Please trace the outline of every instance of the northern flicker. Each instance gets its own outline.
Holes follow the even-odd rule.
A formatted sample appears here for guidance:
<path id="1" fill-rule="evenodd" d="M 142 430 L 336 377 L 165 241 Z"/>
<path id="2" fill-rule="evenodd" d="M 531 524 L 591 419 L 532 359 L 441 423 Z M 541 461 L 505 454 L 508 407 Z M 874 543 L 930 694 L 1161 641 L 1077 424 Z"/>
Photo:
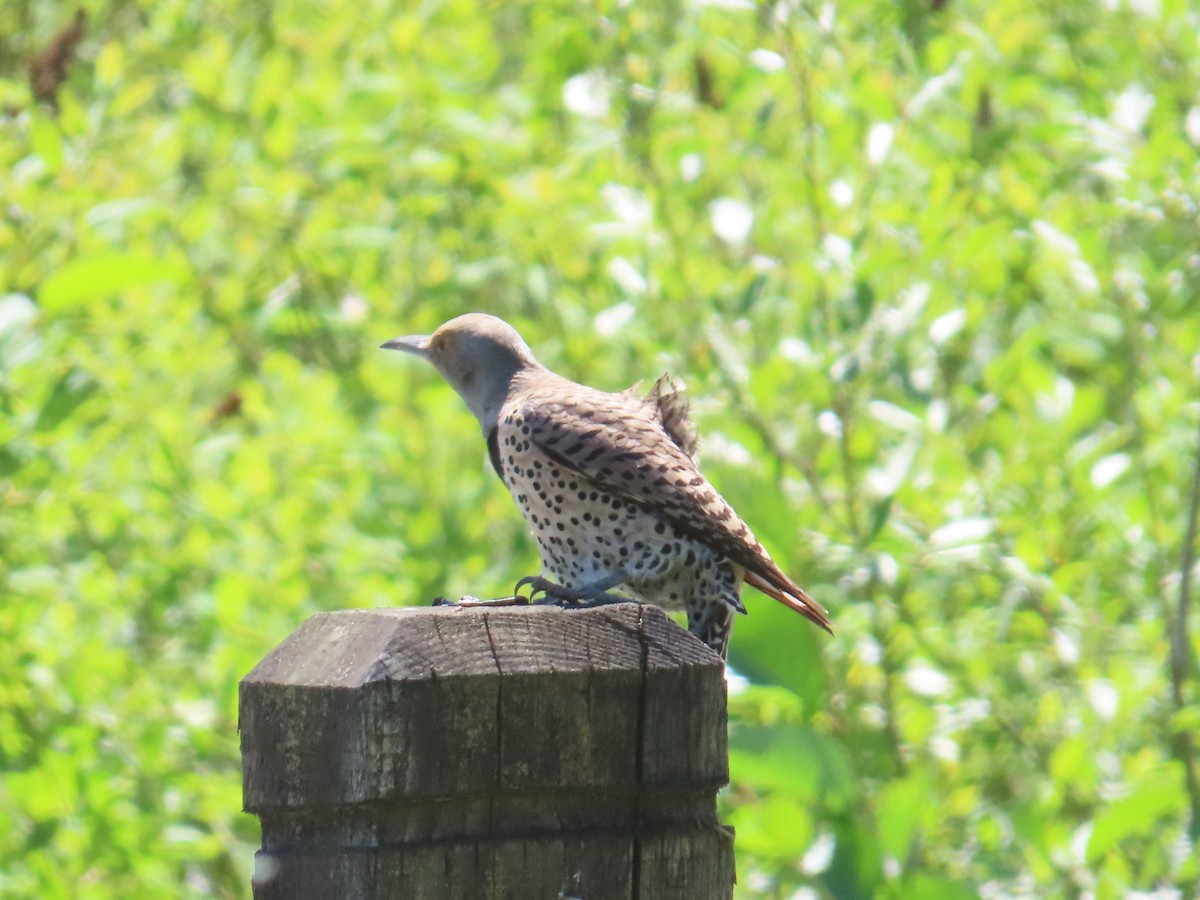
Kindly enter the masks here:
<path id="1" fill-rule="evenodd" d="M 753 533 L 699 471 L 694 460 L 696 439 L 680 392 L 665 375 L 645 397 L 631 391 L 608 393 L 572 382 L 541 365 L 518 333 L 502 319 L 482 314 L 467 314 L 446 322 L 431 335 L 405 336 L 386 342 L 381 347 L 411 353 L 430 361 L 476 416 L 487 442 L 491 463 L 515 499 L 539 546 L 544 574 L 520 581 L 551 601 L 589 605 L 623 600 L 609 592 L 617 588 L 640 601 L 686 611 L 689 631 L 725 657 L 735 613 L 746 613 L 740 597 L 743 581 L 831 631 L 826 611 L 778 567 Z"/>

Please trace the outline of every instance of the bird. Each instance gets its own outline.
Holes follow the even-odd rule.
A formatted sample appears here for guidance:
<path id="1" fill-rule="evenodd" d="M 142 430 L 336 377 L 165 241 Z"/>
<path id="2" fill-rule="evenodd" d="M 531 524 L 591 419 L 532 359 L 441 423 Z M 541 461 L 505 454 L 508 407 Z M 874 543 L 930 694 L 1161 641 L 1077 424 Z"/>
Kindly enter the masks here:
<path id="1" fill-rule="evenodd" d="M 491 464 L 517 503 L 540 549 L 542 574 L 521 579 L 515 593 L 526 587 L 543 602 L 587 606 L 634 600 L 686 612 L 688 630 L 725 660 L 735 616 L 747 612 L 740 596 L 743 583 L 752 586 L 832 633 L 828 612 L 778 566 L 747 525 L 703 475 L 696 464 L 697 438 L 682 389 L 666 374 L 643 396 L 634 388 L 620 392 L 606 392 L 571 381 L 542 365 L 517 331 L 500 317 L 470 312 L 447 321 L 429 335 L 410 335 L 387 340 L 380 347 L 418 356 L 432 364 L 475 416 L 485 437 Z"/>

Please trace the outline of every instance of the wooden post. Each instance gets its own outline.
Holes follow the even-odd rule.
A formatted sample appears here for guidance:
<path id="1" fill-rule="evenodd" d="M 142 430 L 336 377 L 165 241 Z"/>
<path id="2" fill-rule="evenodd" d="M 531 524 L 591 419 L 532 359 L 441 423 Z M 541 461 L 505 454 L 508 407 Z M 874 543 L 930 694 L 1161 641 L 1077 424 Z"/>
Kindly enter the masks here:
<path id="1" fill-rule="evenodd" d="M 732 833 L 717 822 L 715 795 L 727 781 L 726 698 L 721 660 L 657 609 L 632 603 L 581 610 L 551 608 L 425 608 L 345 611 L 315 615 L 266 657 L 241 683 L 240 704 L 245 809 L 261 818 L 263 845 L 256 858 L 254 898 L 422 898 L 641 900 L 730 898 L 734 876 Z"/>

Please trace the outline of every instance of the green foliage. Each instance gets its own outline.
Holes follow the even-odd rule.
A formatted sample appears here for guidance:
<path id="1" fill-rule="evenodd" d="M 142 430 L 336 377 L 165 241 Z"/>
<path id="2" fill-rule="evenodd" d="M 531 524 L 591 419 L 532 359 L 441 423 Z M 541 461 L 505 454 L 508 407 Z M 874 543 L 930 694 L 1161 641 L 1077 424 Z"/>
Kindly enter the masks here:
<path id="1" fill-rule="evenodd" d="M 1197 892 L 1196 828 L 1185 768 L 1199 720 L 1194 666 L 1172 680 L 1168 661 L 1198 427 L 1200 24 L 1181 0 L 903 3 L 366 3 L 90 2 L 88 30 L 54 104 L 33 100 L 24 66 L 75 13 L 54 0 L 12 0 L 0 25 L 0 700 L 0 895 L 18 897 L 245 896 L 258 830 L 240 811 L 237 679 L 312 611 L 425 601 L 436 594 L 503 593 L 537 558 L 467 413 L 432 371 L 373 349 L 381 340 L 478 309 L 510 318 L 552 368 L 610 390 L 670 369 L 687 379 L 703 435 L 704 467 L 786 567 L 831 608 L 839 633 L 831 639 L 754 597 L 732 646 L 732 784 L 722 803 L 738 834 L 740 897 L 1127 896 L 1131 891 Z M 1195 624 L 1175 649 L 1197 649 Z"/>

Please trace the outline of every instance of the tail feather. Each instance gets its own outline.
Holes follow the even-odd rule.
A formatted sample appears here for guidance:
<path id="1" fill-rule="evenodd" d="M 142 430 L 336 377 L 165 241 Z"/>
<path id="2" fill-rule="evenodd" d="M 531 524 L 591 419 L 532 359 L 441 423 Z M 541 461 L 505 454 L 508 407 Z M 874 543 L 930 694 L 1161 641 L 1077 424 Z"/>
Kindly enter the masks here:
<path id="1" fill-rule="evenodd" d="M 801 588 L 785 576 L 770 580 L 756 572 L 747 570 L 745 574 L 745 582 L 758 590 L 798 612 L 831 634 L 833 633 L 832 626 L 826 610 Z"/>

